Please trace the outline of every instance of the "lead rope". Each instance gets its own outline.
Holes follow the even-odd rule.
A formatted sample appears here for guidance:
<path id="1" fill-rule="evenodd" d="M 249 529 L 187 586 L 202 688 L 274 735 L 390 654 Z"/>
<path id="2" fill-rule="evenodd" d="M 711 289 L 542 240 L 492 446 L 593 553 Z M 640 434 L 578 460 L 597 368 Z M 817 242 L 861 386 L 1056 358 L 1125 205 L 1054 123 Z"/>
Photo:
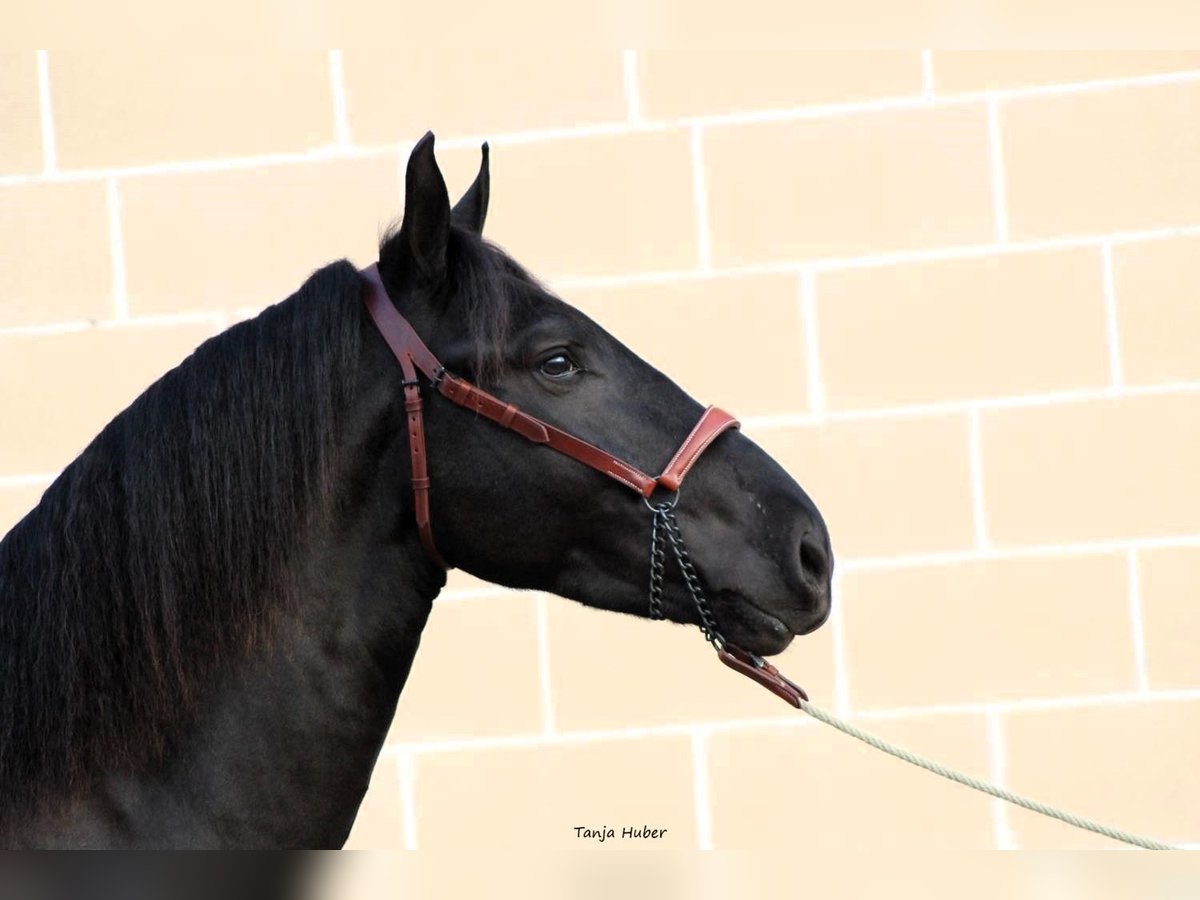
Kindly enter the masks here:
<path id="1" fill-rule="evenodd" d="M 1096 833 L 1114 840 L 1151 850 L 1174 850 L 1179 848 L 1093 821 L 1023 796 L 923 757 L 876 737 L 815 706 L 800 694 L 793 702 L 806 714 L 878 750 L 954 782 L 1075 827 Z M 665 554 L 664 537 L 669 542 L 701 621 L 700 628 L 707 641 L 719 651 L 726 647 L 687 551 L 674 512 L 676 494 L 671 501 L 646 505 L 654 514 L 651 538 L 650 615 L 654 619 L 664 619 L 663 607 Z M 765 666 L 761 658 L 746 654 Z"/>
<path id="2" fill-rule="evenodd" d="M 1115 840 L 1151 850 L 1174 850 L 1179 848 L 1099 823 L 1042 803 L 950 768 L 892 744 L 863 731 L 800 698 L 800 708 L 810 716 L 881 751 L 947 779 L 1032 811 L 1061 821 L 1069 825 L 1096 833 Z"/>

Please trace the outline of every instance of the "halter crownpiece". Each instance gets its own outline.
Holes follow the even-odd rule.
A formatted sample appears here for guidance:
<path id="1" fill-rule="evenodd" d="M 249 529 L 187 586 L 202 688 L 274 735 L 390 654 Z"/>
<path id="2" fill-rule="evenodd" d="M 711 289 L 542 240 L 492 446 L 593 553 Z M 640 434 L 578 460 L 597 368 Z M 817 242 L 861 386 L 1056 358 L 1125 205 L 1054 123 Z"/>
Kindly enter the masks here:
<path id="1" fill-rule="evenodd" d="M 658 487 L 675 492 L 698 459 L 720 434 L 739 425 L 734 416 L 714 407 L 709 407 L 659 476 L 652 476 L 588 442 L 531 415 L 460 378 L 449 373 L 391 301 L 375 264 L 361 271 L 366 283 L 364 303 L 376 326 L 401 365 L 408 422 L 412 486 L 414 490 L 415 516 L 422 545 L 430 557 L 443 568 L 449 568 L 433 540 L 429 496 L 431 484 L 428 468 L 419 371 L 442 396 L 493 421 L 532 442 L 545 445 L 620 482 L 648 500 Z"/>

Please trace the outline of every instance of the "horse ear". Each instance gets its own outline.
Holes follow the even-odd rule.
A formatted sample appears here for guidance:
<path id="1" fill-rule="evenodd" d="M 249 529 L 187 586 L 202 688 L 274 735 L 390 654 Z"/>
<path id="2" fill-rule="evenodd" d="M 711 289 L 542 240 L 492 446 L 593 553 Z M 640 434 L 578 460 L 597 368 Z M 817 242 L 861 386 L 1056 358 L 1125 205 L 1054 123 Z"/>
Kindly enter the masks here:
<path id="1" fill-rule="evenodd" d="M 454 222 L 479 234 L 482 233 L 487 212 L 490 192 L 489 153 L 489 146 L 485 141 L 482 145 L 482 159 L 480 168 L 476 178 L 470 187 L 454 207 L 452 211 L 452 217 Z"/>
<path id="2" fill-rule="evenodd" d="M 399 241 L 403 252 L 407 253 L 421 279 L 438 282 L 445 274 L 447 248 L 451 218 L 448 191 L 434 154 L 434 134 L 430 131 L 423 136 L 413 149 L 407 165 L 405 206 Z"/>

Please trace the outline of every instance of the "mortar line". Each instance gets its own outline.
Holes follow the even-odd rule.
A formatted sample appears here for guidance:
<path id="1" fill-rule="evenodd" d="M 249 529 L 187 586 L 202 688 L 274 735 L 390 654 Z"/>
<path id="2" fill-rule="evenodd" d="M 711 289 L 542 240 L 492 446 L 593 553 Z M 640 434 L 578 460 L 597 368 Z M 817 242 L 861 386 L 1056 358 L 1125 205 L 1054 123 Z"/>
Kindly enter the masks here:
<path id="1" fill-rule="evenodd" d="M 0 329 L 0 337 L 44 336 L 75 333 L 92 329 L 101 330 L 117 328 L 157 327 L 175 325 L 226 323 L 239 320 L 239 312 L 219 308 L 208 310 L 203 309 L 183 310 L 178 312 L 134 315 L 122 319 L 117 317 L 95 320 L 73 320 L 64 322 L 13 326 Z M 262 310 L 255 310 L 250 316 L 259 314 Z"/>
<path id="2" fill-rule="evenodd" d="M 713 733 L 750 729 L 791 729 L 799 727 L 814 727 L 820 724 L 795 710 L 785 710 L 773 717 L 744 718 L 721 720 L 701 720 L 678 724 L 635 726 L 620 728 L 570 731 L 560 730 L 551 736 L 537 731 L 478 737 L 466 737 L 419 740 L 385 745 L 380 754 L 410 753 L 416 756 L 454 752 L 566 747 L 615 742 L 637 741 L 660 738 L 689 738 L 698 729 Z"/>
<path id="3" fill-rule="evenodd" d="M 810 414 L 818 418 L 822 417 L 825 411 L 825 390 L 820 362 L 819 341 L 819 329 L 815 277 L 814 273 L 806 269 L 800 275 L 800 292 L 801 314 L 806 356 L 807 400 Z"/>
<path id="4" fill-rule="evenodd" d="M 971 243 L 910 250 L 896 250 L 847 256 L 775 261 L 713 268 L 707 271 L 685 269 L 588 276 L 557 275 L 550 278 L 557 290 L 666 283 L 712 278 L 737 278 L 779 274 L 798 274 L 807 270 L 819 273 L 852 271 L 915 264 L 1078 249 L 1098 249 L 1105 241 L 1113 244 L 1140 243 L 1182 237 L 1200 236 L 1200 223 L 1167 228 L 1099 234 L 1079 234 L 1024 241 Z"/>
<path id="5" fill-rule="evenodd" d="M 1106 241 L 1101 244 L 1101 252 L 1103 272 L 1103 292 L 1104 296 L 1110 379 L 1114 389 L 1124 386 L 1124 378 L 1121 347 L 1118 323 L 1118 316 L 1112 242 Z"/>
<path id="6" fill-rule="evenodd" d="M 1115 245 L 1200 236 L 1200 223 L 1162 228 L 1089 234 L 1071 234 L 1050 238 L 1002 243 L 993 241 L 904 250 L 886 250 L 856 255 L 811 258 L 698 269 L 665 270 L 587 276 L 564 274 L 550 276 L 549 280 L 560 290 L 665 283 L 712 278 L 733 278 L 778 274 L 796 274 L 808 270 L 819 273 L 857 270 L 909 264 L 979 258 L 997 255 L 1048 252 L 1085 248 L 1100 248 L 1105 242 Z M 395 154 L 402 172 L 401 151 L 411 149 L 409 142 L 378 148 L 330 147 L 294 154 L 252 157 L 232 157 L 217 161 L 194 161 L 137 167 L 71 171 L 47 176 L 0 176 L 0 187 L 42 182 L 86 181 L 174 173 L 230 171 L 273 165 L 299 165 L 335 159 L 365 158 Z"/>
<path id="7" fill-rule="evenodd" d="M 981 415 L 979 409 L 972 408 L 968 410 L 968 452 L 971 487 L 974 540 L 977 549 L 986 550 L 990 547 L 990 540 L 988 536 L 985 502 Z"/>
<path id="8" fill-rule="evenodd" d="M 623 85 L 628 117 L 628 121 L 632 124 L 639 124 L 642 120 L 638 64 L 638 51 L 634 49 L 624 49 L 623 54 Z"/>
<path id="9" fill-rule="evenodd" d="M 824 416 L 834 422 L 847 422 L 944 417 L 964 414 L 974 410 L 1021 409 L 1110 400 L 1114 398 L 1131 398 L 1200 393 L 1200 381 L 1183 381 L 1158 384 L 1124 386 L 1119 389 L 1104 387 L 1057 392 L 970 398 L 915 404 L 826 411 Z M 816 425 L 821 420 L 809 413 L 782 413 L 744 417 L 743 425 L 748 428 L 766 429 Z"/>
<path id="10" fill-rule="evenodd" d="M 418 756 L 442 753 L 574 746 L 665 737 L 689 737 L 699 729 L 709 735 L 751 730 L 782 730 L 821 727 L 820 723 L 795 710 L 782 707 L 781 713 L 771 717 L 718 719 L 666 725 L 640 726 L 599 730 L 560 731 L 551 736 L 536 732 L 497 736 L 451 738 L 390 744 L 381 751 L 384 755 L 407 754 Z M 1155 703 L 1200 702 L 1200 688 L 1183 689 L 1140 691 L 1027 698 L 1015 700 L 969 701 L 906 707 L 863 708 L 848 714 L 851 721 L 866 722 L 898 721 L 953 716 L 979 716 L 994 712 L 1009 714 Z M 828 708 L 827 698 L 813 697 L 813 703 Z M 788 672 L 803 684 L 803 672 Z"/>
<path id="11" fill-rule="evenodd" d="M 1047 543 L 1011 546 L 1000 548 L 992 547 L 986 550 L 971 549 L 955 551 L 933 551 L 926 553 L 900 554 L 870 557 L 866 556 L 842 558 L 839 562 L 840 570 L 852 572 L 888 570 L 1057 556 L 1099 555 L 1109 553 L 1124 553 L 1130 550 L 1191 547 L 1200 547 L 1200 534 L 1185 534 L 1162 537 L 1118 539 L 1069 543 Z"/>
<path id="12" fill-rule="evenodd" d="M 340 147 L 349 147 L 352 143 L 351 132 L 347 112 L 343 55 L 341 49 L 332 49 L 327 52 L 332 95 L 336 144 Z"/>
<path id="13" fill-rule="evenodd" d="M 708 761 L 707 732 L 698 728 L 691 735 L 691 751 L 693 770 L 693 792 L 697 846 L 699 850 L 709 851 L 713 849 L 712 838 L 712 820 L 710 782 L 710 769 Z"/>
<path id="14" fill-rule="evenodd" d="M 47 50 L 37 50 L 38 87 L 39 91 L 40 122 L 43 156 L 43 174 L 55 174 L 58 167 L 56 137 L 53 120 L 53 112 Z"/>
<path id="15" fill-rule="evenodd" d="M 513 595 L 518 593 L 513 589 L 498 585 L 492 585 L 482 587 L 444 590 L 435 597 L 435 603 L 441 603 L 457 601 L 494 598 Z"/>
<path id="16" fill-rule="evenodd" d="M 100 181 L 110 178 L 126 178 L 230 172 L 274 166 L 300 165 L 327 161 L 374 158 L 395 154 L 412 144 L 399 143 L 364 147 L 332 144 L 296 151 L 162 162 L 137 165 L 61 170 L 35 175 L 20 175 L 0 176 L 0 188 L 33 183 L 66 183 Z"/>
<path id="17" fill-rule="evenodd" d="M 935 85 L 932 53 L 932 49 L 923 49 L 921 53 L 922 79 L 922 93 L 925 98 L 933 98 L 935 94 Z"/>
<path id="18" fill-rule="evenodd" d="M 0 328 L 0 337 L 48 336 L 77 333 L 93 328 L 95 323 L 89 320 L 68 320 L 60 322 L 9 326 Z"/>
<path id="19" fill-rule="evenodd" d="M 111 287 L 115 321 L 126 322 L 130 318 L 124 238 L 123 232 L 121 200 L 116 178 L 109 178 L 106 184 L 106 195 L 108 212 L 112 274 Z"/>
<path id="20" fill-rule="evenodd" d="M 543 733 L 553 735 L 556 731 L 556 721 L 553 697 L 553 687 L 551 675 L 549 637 L 548 608 L 549 598 L 547 594 L 541 593 L 536 597 L 535 608 L 540 696 Z"/>
<path id="21" fill-rule="evenodd" d="M 699 271 L 704 272 L 711 271 L 711 240 L 709 220 L 707 181 L 702 144 L 703 138 L 701 130 L 698 126 L 692 128 L 690 138 L 690 149 L 693 179 L 693 198 L 696 221 L 696 233 Z"/>
<path id="22" fill-rule="evenodd" d="M 834 696 L 833 701 L 836 714 L 843 718 L 851 715 L 849 666 L 847 662 L 847 644 L 845 636 L 845 625 L 841 570 L 835 569 L 831 579 L 831 610 L 828 623 L 831 632 L 831 636 L 834 670 Z"/>
<path id="23" fill-rule="evenodd" d="M 180 312 L 133 316 L 126 319 L 107 319 L 92 323 L 92 327 L 98 331 L 135 328 L 151 328 L 196 325 L 217 325 L 225 319 L 226 314 L 218 310 L 208 311 Z"/>
<path id="24" fill-rule="evenodd" d="M 1007 183 L 1001 132 L 999 102 L 994 96 L 987 102 L 989 148 L 993 209 L 997 241 L 1006 244 L 1009 240 L 1009 224 L 1007 202 Z"/>
<path id="25" fill-rule="evenodd" d="M 0 475 L 0 488 L 29 487 L 35 487 L 49 484 L 58 477 L 58 473 L 37 473 L 22 475 Z"/>
<path id="26" fill-rule="evenodd" d="M 415 794 L 416 784 L 415 761 L 411 753 L 401 751 L 396 754 L 396 762 L 401 789 L 401 810 L 404 827 L 404 845 L 406 850 L 418 850 L 417 824 Z"/>
<path id="27" fill-rule="evenodd" d="M 1145 692 L 1150 690 L 1144 622 L 1144 609 L 1141 590 L 1140 564 L 1137 550 L 1132 548 L 1127 551 L 1128 596 L 1130 622 L 1138 689 Z"/>
<path id="28" fill-rule="evenodd" d="M 988 713 L 992 711 L 1007 713 L 1019 713 L 1055 710 L 1092 708 L 1100 706 L 1117 706 L 1144 703 L 1200 701 L 1200 687 L 1153 691 L 1128 691 L 1099 694 L 1065 695 L 1054 697 L 1033 697 L 1024 699 L 932 704 L 923 706 L 866 708 L 856 712 L 853 716 L 862 721 L 895 721 L 921 717 Z"/>
<path id="29" fill-rule="evenodd" d="M 760 110 L 705 116 L 691 116 L 639 122 L 617 121 L 581 126 L 512 132 L 489 135 L 455 135 L 441 140 L 442 147 L 477 147 L 482 140 L 488 140 L 493 147 L 543 141 L 727 125 L 752 124 L 759 122 L 800 121 L 882 111 L 952 107 L 1031 97 L 1103 91 L 1118 88 L 1200 82 L 1200 69 L 1145 76 L 946 94 L 929 99 L 919 93 L 850 103 L 806 106 L 780 110 Z M 84 169 L 30 176 L 0 176 L 0 185 L 52 180 L 78 180 L 261 167 L 265 165 L 299 163 L 330 159 L 361 158 L 399 152 L 412 145 L 411 140 L 355 148 L 335 146 L 288 153 L 167 162 L 137 166 Z M 44 115 L 50 108 L 43 103 Z"/>
<path id="30" fill-rule="evenodd" d="M 1098 92 L 1129 87 L 1144 87 L 1200 81 L 1200 69 L 1159 74 L 1020 87 L 978 90 L 941 94 L 931 98 L 920 92 L 838 103 L 814 104 L 772 109 L 760 109 L 656 119 L 643 119 L 635 128 L 626 123 L 626 131 L 656 131 L 695 126 L 709 127 L 812 120 L 913 109 L 949 108 L 986 103 L 991 100 L 1018 100 L 1028 98 Z M 497 143 L 589 137 L 599 133 L 612 133 L 621 123 L 602 123 L 593 125 L 510 133 L 496 136 Z M 483 139 L 484 135 L 457 135 L 449 140 L 471 143 Z"/>
<path id="31" fill-rule="evenodd" d="M 1004 745 L 1003 727 L 999 711 L 994 709 L 988 711 L 985 716 L 989 761 L 989 781 L 1001 787 L 1007 788 L 1007 760 Z M 1019 848 L 1013 834 L 1009 818 L 1008 803 L 998 798 L 991 798 L 991 809 L 994 838 L 997 850 L 1014 850 Z"/>

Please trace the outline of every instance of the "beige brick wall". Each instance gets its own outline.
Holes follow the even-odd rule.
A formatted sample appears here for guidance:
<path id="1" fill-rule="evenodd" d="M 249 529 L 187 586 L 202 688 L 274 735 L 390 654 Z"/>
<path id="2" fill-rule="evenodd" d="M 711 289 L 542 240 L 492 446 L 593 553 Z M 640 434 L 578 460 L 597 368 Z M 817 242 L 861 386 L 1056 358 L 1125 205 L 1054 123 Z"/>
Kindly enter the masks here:
<path id="1" fill-rule="evenodd" d="M 860 53 L 534 52 L 513 58 L 436 51 L 418 57 L 372 52 L 0 54 L 0 532 L 17 520 L 98 428 L 197 342 L 295 288 L 312 269 L 341 254 L 368 264 L 378 230 L 402 209 L 401 167 L 413 139 L 432 127 L 453 190 L 468 184 L 482 137 L 493 142 L 493 238 L 699 397 L 729 406 L 814 496 L 829 520 L 839 563 L 833 620 L 784 654 L 781 665 L 822 704 L 925 753 L 1099 818 L 1200 847 L 1200 478 L 1200 53 Z M 669 829 L 662 847 L 1081 848 L 1098 842 L 945 784 L 848 741 L 719 669 L 693 632 L 581 609 L 557 598 L 509 593 L 456 573 L 435 611 L 352 843 L 357 847 L 576 846 L 575 824 L 649 824 Z M 771 385 L 762 392 L 716 354 L 732 345 Z"/>

